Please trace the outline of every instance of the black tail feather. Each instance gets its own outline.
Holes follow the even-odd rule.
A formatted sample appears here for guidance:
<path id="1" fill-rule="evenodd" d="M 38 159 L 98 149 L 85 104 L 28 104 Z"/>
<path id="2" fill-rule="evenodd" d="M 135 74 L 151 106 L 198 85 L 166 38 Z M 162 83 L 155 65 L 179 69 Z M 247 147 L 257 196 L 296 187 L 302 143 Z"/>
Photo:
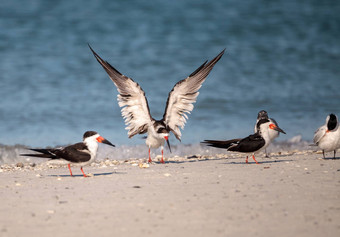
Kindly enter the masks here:
<path id="1" fill-rule="evenodd" d="M 26 156 L 35 157 L 46 158 L 55 159 L 57 158 L 55 154 L 52 151 L 52 149 L 29 149 L 29 150 L 38 152 L 40 153 L 34 154 L 20 154 L 20 156 Z"/>
<path id="2" fill-rule="evenodd" d="M 222 148 L 227 149 L 229 148 L 234 144 L 239 141 L 241 140 L 239 139 L 234 139 L 225 141 L 211 140 L 203 140 L 205 141 L 200 143 L 207 144 L 209 146 L 218 148 Z"/>

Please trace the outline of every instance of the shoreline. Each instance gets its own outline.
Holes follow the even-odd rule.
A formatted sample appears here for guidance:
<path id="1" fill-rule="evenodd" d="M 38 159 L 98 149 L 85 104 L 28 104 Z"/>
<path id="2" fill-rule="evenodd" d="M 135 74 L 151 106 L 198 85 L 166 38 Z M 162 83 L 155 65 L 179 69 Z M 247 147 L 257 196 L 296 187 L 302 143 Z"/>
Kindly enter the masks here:
<path id="1" fill-rule="evenodd" d="M 119 160 L 140 159 L 146 158 L 148 154 L 146 144 L 137 144 L 135 145 L 118 145 L 114 148 L 108 147 L 104 145 L 100 145 L 98 151 L 97 160 L 103 160 L 107 158 Z M 227 156 L 233 156 L 237 153 L 229 152 L 223 149 L 218 149 L 206 146 L 199 143 L 191 143 L 187 144 L 183 143 L 172 144 L 172 153 L 167 149 L 164 150 L 164 156 L 167 158 L 194 156 L 192 155 L 210 156 L 221 155 L 225 157 Z M 0 165 L 5 164 L 11 164 L 20 162 L 25 163 L 38 163 L 45 162 L 44 159 L 20 156 L 21 153 L 30 153 L 29 147 L 22 145 L 0 145 Z M 300 135 L 287 140 L 279 141 L 275 141 L 267 148 L 267 152 L 276 154 L 280 152 L 285 153 L 292 154 L 303 151 L 314 151 L 316 147 L 310 146 L 311 142 L 306 140 L 302 140 Z M 153 158 L 161 154 L 160 149 L 151 149 L 151 156 Z"/>
<path id="2" fill-rule="evenodd" d="M 164 156 L 166 160 L 173 161 L 183 161 L 190 157 L 196 157 L 200 159 L 211 159 L 211 157 L 229 158 L 246 156 L 245 154 L 234 152 L 230 152 L 224 149 L 213 148 L 199 144 L 180 144 L 172 146 L 172 154 L 167 150 L 165 150 Z M 103 146 L 99 146 L 97 157 L 94 163 L 102 162 L 104 160 L 115 160 L 120 163 L 123 163 L 127 161 L 132 161 L 147 162 L 146 157 L 147 155 L 145 145 L 128 146 L 122 145 L 124 146 L 118 146 L 114 148 Z M 23 153 L 35 153 L 30 151 L 28 147 L 20 145 L 16 145 L 12 146 L 3 146 L 4 149 L 0 150 L 0 171 L 3 166 L 8 169 L 19 163 L 22 163 L 19 168 L 24 168 L 23 166 L 33 166 L 46 163 L 48 164 L 47 159 L 33 157 L 21 156 L 19 155 Z M 291 143 L 286 141 L 284 142 L 275 142 L 267 148 L 268 154 L 272 154 L 272 156 L 302 154 L 322 154 L 321 150 L 312 149 L 307 141 L 297 142 L 293 142 Z M 157 160 L 161 158 L 159 149 L 151 149 L 151 158 Z M 264 157 L 264 151 L 263 151 L 255 156 Z"/>
<path id="3" fill-rule="evenodd" d="M 250 163 L 245 165 L 245 154 L 234 153 L 211 156 L 173 157 L 168 159 L 166 164 L 153 163 L 144 167 L 146 159 L 113 160 L 105 159 L 84 167 L 85 174 L 91 173 L 92 177 L 84 178 L 78 166 L 71 168 L 75 177 L 70 177 L 67 166 L 51 165 L 46 162 L 32 166 L 26 164 L 21 168 L 14 165 L 7 169 L 2 166 L 0 174 L 0 189 L 2 201 L 0 219 L 0 236 L 31 236 L 41 233 L 53 236 L 95 235 L 106 236 L 205 236 L 209 235 L 218 236 L 338 236 L 340 232 L 340 159 L 322 159 L 322 154 L 310 150 L 275 153 L 269 158 L 264 158 L 263 153 L 256 156 L 259 166 L 249 159 Z"/>

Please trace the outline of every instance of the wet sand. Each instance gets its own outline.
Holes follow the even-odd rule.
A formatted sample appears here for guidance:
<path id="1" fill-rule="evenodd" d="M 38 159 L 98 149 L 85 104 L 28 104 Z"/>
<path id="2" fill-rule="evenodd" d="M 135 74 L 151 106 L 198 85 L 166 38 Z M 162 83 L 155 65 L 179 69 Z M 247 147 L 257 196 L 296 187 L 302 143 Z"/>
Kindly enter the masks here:
<path id="1" fill-rule="evenodd" d="M 231 154 L 209 157 L 171 158 L 165 165 L 157 163 L 143 166 L 143 160 L 130 160 L 124 161 L 104 160 L 84 168 L 85 173 L 91 173 L 93 177 L 83 178 L 79 167 L 72 168 L 75 177 L 70 177 L 67 167 L 55 167 L 46 163 L 35 165 L 1 166 L 0 173 L 0 236 L 37 236 L 41 234 L 47 236 L 210 236 L 340 236 L 340 159 L 321 159 L 322 155 L 309 151 L 288 153 L 277 153 L 268 158 L 256 156 L 261 165 L 257 165 L 249 158 L 250 164 L 245 164 L 244 156 Z"/>

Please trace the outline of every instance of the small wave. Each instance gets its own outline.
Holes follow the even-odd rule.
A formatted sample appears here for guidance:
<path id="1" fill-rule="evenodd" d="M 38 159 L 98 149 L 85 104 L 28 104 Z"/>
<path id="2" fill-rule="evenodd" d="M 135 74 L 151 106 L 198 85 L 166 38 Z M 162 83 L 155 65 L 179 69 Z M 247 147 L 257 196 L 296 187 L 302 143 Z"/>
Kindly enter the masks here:
<path id="1" fill-rule="evenodd" d="M 0 164 L 11 164 L 19 161 L 26 161 L 25 158 L 21 157 L 22 158 L 18 159 L 20 157 L 20 153 L 24 153 L 23 152 L 26 148 L 25 146 L 21 145 L 16 145 L 12 146 L 4 145 L 0 144 Z"/>

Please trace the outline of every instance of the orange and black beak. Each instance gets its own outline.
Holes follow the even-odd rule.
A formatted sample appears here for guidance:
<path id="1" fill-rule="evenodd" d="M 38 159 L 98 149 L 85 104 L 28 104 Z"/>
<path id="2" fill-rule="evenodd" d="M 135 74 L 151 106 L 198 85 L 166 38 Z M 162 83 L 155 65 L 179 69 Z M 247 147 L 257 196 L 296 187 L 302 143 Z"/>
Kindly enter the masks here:
<path id="1" fill-rule="evenodd" d="M 103 143 L 114 147 L 116 146 L 111 143 L 111 142 L 100 136 L 96 139 L 96 140 L 101 143 Z"/>
<path id="2" fill-rule="evenodd" d="M 168 136 L 164 136 L 165 141 L 166 140 L 168 147 L 170 151 L 170 153 L 172 153 L 171 150 L 170 144 L 168 138 Z"/>
<path id="3" fill-rule="evenodd" d="M 273 123 L 269 125 L 269 128 L 277 131 L 282 133 L 286 134 L 283 130 L 274 124 Z"/>

